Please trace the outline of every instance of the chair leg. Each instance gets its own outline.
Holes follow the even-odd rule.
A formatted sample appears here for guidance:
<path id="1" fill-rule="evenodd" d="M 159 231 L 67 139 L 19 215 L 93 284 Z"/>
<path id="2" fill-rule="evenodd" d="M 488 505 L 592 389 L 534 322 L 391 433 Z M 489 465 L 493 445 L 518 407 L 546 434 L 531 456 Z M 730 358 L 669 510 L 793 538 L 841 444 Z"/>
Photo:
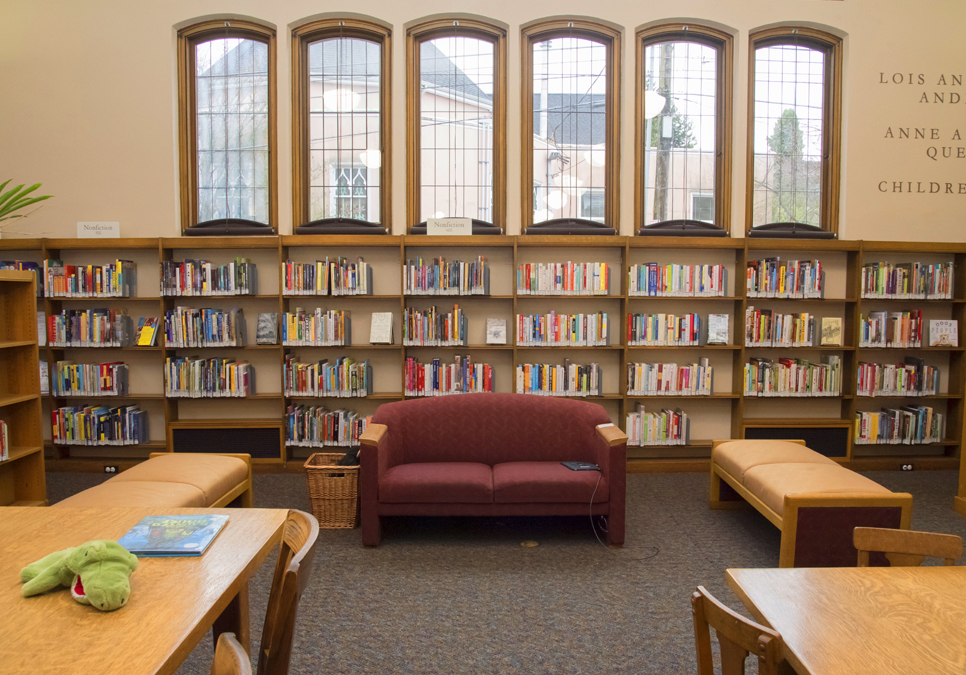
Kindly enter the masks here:
<path id="1" fill-rule="evenodd" d="M 379 546 L 381 538 L 381 526 L 380 517 L 374 509 L 369 509 L 363 508 L 361 515 L 362 541 L 364 546 Z"/>

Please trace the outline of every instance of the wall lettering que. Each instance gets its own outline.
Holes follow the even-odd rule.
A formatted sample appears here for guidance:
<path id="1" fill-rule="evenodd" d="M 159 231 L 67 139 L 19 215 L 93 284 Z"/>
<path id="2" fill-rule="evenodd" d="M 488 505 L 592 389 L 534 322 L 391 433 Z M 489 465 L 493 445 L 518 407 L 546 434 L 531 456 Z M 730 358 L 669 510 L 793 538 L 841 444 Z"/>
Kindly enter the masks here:
<path id="1" fill-rule="evenodd" d="M 953 168 L 966 167 L 966 143 L 961 136 L 966 130 L 966 123 L 961 130 L 957 127 L 913 126 L 888 126 L 883 135 L 884 139 L 898 144 L 915 146 L 916 154 L 928 161 Z M 879 72 L 879 85 L 907 87 L 918 103 L 931 109 L 946 106 L 966 105 L 966 90 L 963 74 L 942 73 L 936 74 L 919 73 Z M 947 195 L 966 195 L 966 179 L 938 181 L 934 180 L 917 181 L 905 179 L 901 180 L 879 180 L 877 186 L 878 191 L 884 193 Z M 965 160 L 960 165 L 956 160 Z"/>

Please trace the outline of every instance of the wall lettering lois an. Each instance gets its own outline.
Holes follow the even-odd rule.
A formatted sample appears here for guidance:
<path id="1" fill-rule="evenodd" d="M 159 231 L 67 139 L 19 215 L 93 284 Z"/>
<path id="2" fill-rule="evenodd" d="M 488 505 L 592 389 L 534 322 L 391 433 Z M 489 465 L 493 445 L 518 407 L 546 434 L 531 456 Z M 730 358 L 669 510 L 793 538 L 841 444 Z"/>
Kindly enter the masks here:
<path id="1" fill-rule="evenodd" d="M 901 87 L 900 100 L 889 98 L 908 110 L 907 104 L 914 102 L 921 111 L 914 125 L 888 124 L 882 133 L 882 139 L 889 147 L 890 155 L 898 161 L 891 165 L 898 171 L 894 176 L 875 176 L 877 192 L 890 194 L 959 195 L 966 196 L 966 142 L 962 139 L 966 130 L 966 123 L 943 124 L 948 120 L 963 119 L 960 106 L 966 106 L 966 88 L 963 74 L 948 73 L 896 72 L 878 72 L 878 84 L 893 91 Z"/>

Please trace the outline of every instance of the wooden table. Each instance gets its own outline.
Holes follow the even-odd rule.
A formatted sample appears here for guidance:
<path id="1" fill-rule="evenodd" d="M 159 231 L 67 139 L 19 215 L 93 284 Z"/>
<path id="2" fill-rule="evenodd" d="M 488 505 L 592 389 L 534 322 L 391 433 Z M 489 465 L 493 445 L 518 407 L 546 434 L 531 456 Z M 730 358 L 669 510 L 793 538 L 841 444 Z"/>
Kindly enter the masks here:
<path id="1" fill-rule="evenodd" d="M 248 581 L 279 540 L 287 510 L 269 509 L 45 508 L 0 507 L 0 671 L 6 674 L 123 673 L 129 675 L 173 673 L 211 627 L 216 624 L 216 633 L 232 629 L 248 647 Z M 132 591 L 128 605 L 116 611 L 103 613 L 74 601 L 66 588 L 40 596 L 22 598 L 19 569 L 52 552 L 95 539 L 118 539 L 146 515 L 171 514 L 224 513 L 231 518 L 202 557 L 142 558 L 131 578 Z"/>
<path id="2" fill-rule="evenodd" d="M 904 568 L 811 568 L 789 569 L 733 569 L 726 572 L 728 583 L 756 619 L 779 632 L 785 641 L 785 658 L 800 675 L 913 675 L 919 673 L 933 675 L 966 673 L 966 567 L 908 567 Z"/>

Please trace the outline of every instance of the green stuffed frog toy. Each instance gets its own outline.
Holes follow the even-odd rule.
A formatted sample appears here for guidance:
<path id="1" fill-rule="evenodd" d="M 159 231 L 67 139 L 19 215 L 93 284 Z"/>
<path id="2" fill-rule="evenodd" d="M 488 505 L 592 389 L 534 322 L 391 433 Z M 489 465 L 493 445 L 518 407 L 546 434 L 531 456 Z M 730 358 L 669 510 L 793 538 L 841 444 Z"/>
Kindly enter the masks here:
<path id="1" fill-rule="evenodd" d="M 53 553 L 21 569 L 22 595 L 27 597 L 43 593 L 62 585 L 70 587 L 72 596 L 77 602 L 90 605 L 102 611 L 113 611 L 125 605 L 130 597 L 129 577 L 138 565 L 138 559 L 115 541 L 107 540 L 94 540 L 78 546 Z"/>

